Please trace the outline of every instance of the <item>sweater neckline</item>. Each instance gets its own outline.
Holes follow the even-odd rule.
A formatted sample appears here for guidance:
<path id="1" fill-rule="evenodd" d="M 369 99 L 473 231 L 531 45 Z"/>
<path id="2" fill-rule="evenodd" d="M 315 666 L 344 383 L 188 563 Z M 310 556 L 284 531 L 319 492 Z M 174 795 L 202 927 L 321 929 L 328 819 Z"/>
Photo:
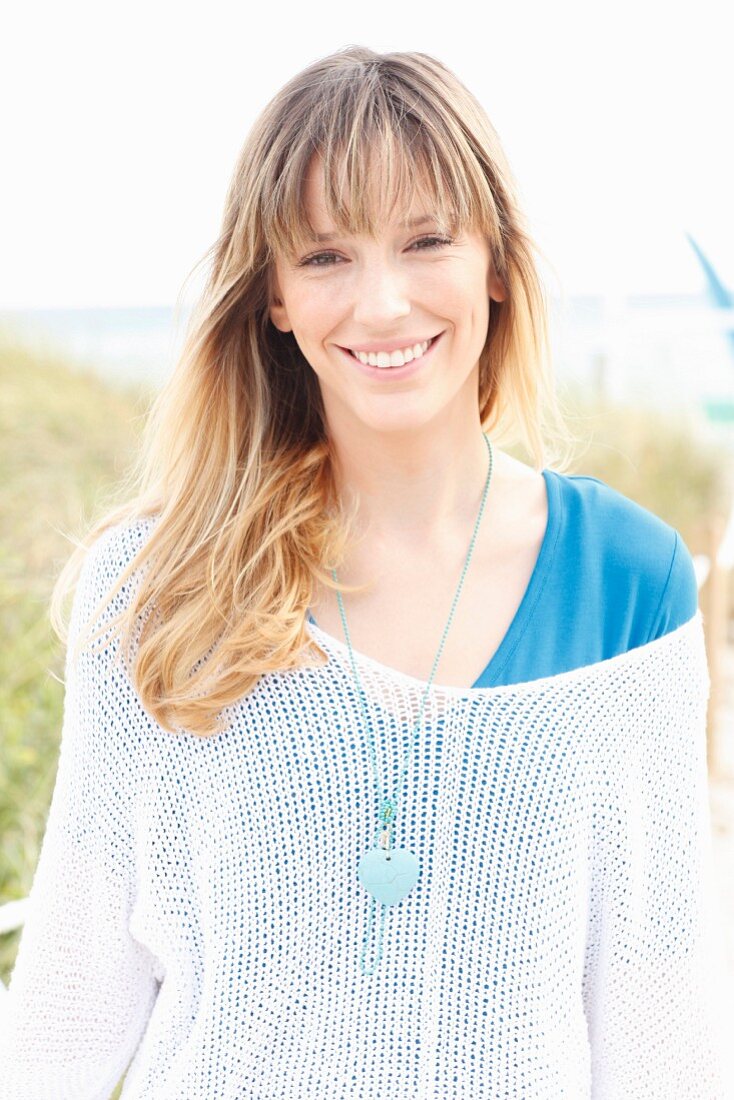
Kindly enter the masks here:
<path id="1" fill-rule="evenodd" d="M 673 653 L 676 648 L 698 644 L 698 649 L 705 663 L 702 613 L 699 607 L 690 619 L 676 628 L 641 645 L 604 659 L 559 673 L 515 683 L 465 688 L 451 685 L 431 684 L 428 691 L 428 698 L 464 701 L 541 694 L 549 689 L 570 688 L 580 682 L 601 679 L 654 658 L 661 654 Z M 353 649 L 355 664 L 376 679 L 392 683 L 395 687 L 422 695 L 429 682 L 412 676 Z M 314 622 L 306 622 L 306 629 L 328 655 L 344 665 L 349 677 L 353 675 L 347 645 L 322 629 Z M 708 676 L 706 664 L 702 674 Z"/>

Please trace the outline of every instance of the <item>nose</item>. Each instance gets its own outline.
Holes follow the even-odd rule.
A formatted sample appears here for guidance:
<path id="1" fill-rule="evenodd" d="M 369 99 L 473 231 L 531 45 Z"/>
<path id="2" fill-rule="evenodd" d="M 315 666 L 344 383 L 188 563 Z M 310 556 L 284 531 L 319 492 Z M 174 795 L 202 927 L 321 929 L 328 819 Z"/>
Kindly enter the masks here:
<path id="1" fill-rule="evenodd" d="M 377 334 L 384 330 L 389 330 L 395 321 L 407 316 L 411 309 L 405 273 L 400 272 L 388 262 L 376 262 L 363 265 L 354 285 L 354 295 L 353 316 L 355 323 L 365 330 Z"/>

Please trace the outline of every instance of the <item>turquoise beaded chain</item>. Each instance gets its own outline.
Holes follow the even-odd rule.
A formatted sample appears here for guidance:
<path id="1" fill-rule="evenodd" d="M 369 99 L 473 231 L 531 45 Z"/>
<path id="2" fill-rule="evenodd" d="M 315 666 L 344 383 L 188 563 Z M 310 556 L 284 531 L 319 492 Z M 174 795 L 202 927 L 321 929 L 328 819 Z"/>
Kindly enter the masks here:
<path id="1" fill-rule="evenodd" d="M 387 798 L 380 785 L 373 737 L 369 738 L 370 754 L 378 797 L 378 825 L 373 841 L 373 848 L 363 856 L 358 869 L 359 882 L 372 894 L 372 903 L 360 961 L 361 973 L 368 975 L 375 973 L 382 956 L 386 907 L 397 903 L 410 892 L 418 878 L 420 869 L 417 857 L 406 849 L 392 849 L 393 832 L 398 812 L 398 793 L 402 786 L 421 724 L 426 701 L 454 614 L 472 555 L 483 513 L 493 471 L 493 449 L 487 433 L 483 433 L 489 456 L 488 472 L 477 518 L 462 572 L 443 634 L 423 696 L 419 717 L 413 730 L 412 740 L 400 773 L 394 795 Z M 365 730 L 371 732 L 365 694 L 358 675 L 341 594 L 337 588 L 336 594 L 354 676 L 359 689 L 364 718 Z M 377 902 L 382 904 L 377 956 L 371 969 L 365 968 L 364 958 L 372 932 Z M 336 570 L 331 570 L 334 581 L 338 583 Z"/>

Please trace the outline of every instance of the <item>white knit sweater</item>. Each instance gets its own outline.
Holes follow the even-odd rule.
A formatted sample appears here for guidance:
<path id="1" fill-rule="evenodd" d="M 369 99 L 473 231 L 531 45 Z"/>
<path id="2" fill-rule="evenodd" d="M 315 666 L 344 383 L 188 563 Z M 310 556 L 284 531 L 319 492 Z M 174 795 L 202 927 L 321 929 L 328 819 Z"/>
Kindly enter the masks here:
<path id="1" fill-rule="evenodd" d="M 514 685 L 474 689 L 432 686 L 401 799 L 394 844 L 414 851 L 422 866 L 417 884 L 400 903 L 385 909 L 384 955 L 374 975 L 361 974 L 359 960 L 372 900 L 357 879 L 357 864 L 374 839 L 378 804 L 347 647 L 314 625 L 309 628 L 330 656 L 329 665 L 271 674 L 227 713 L 228 730 L 212 739 L 164 732 L 148 715 L 110 650 L 68 664 L 61 751 L 54 795 L 0 1034 L 1 1100 L 106 1100 L 127 1067 L 124 1100 L 259 1100 L 404 1098 L 720 1100 L 728 1095 L 724 1060 L 721 914 L 712 884 L 704 721 L 709 685 L 701 613 L 676 630 L 625 654 L 561 674 Z M 374 726 L 381 784 L 392 793 L 426 684 L 360 655 L 356 658 Z M 70 642 L 150 530 L 150 520 L 110 529 L 95 545 L 84 566 L 74 603 Z M 108 621 L 130 596 L 129 582 L 111 606 Z"/>

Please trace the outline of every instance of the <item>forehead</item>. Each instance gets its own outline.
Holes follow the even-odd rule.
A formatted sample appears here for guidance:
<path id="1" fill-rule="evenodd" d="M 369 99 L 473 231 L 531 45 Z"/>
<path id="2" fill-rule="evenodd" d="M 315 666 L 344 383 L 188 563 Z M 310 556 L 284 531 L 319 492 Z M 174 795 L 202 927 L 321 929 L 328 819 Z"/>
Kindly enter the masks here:
<path id="1" fill-rule="evenodd" d="M 359 233 L 372 234 L 389 227 L 411 229 L 437 222 L 451 223 L 453 219 L 423 180 L 414 174 L 409 187 L 403 182 L 389 188 L 378 165 L 368 179 L 367 187 L 359 189 L 350 186 L 345 176 L 331 180 L 326 180 L 321 159 L 315 154 L 304 176 L 302 187 L 302 214 L 300 231 L 307 239 L 319 241 L 330 239 L 337 233 Z"/>

